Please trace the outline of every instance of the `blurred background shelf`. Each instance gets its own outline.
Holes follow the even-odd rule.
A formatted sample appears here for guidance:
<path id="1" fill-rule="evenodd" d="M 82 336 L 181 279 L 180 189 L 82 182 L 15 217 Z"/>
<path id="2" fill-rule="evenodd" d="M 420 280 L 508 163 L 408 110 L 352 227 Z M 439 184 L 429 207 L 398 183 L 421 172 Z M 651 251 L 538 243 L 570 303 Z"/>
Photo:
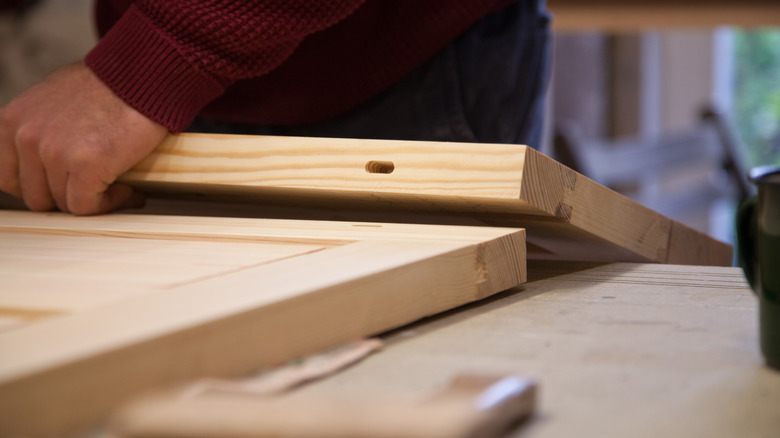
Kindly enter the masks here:
<path id="1" fill-rule="evenodd" d="M 594 29 L 613 31 L 631 31 L 641 28 L 709 27 L 725 25 L 744 26 L 763 26 L 780 24 L 780 5 L 770 0 L 745 0 L 741 1 L 723 0 L 548 0 L 548 5 L 556 15 L 555 28 L 559 30 L 571 30 Z"/>

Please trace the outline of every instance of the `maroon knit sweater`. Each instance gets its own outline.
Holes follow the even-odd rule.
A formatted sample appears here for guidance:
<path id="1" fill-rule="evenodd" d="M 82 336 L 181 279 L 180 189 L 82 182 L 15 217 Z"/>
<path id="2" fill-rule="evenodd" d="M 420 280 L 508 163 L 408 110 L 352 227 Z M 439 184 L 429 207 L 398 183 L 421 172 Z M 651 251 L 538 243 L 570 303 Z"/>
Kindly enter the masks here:
<path id="1" fill-rule="evenodd" d="M 426 60 L 480 18 L 514 0 L 114 0 L 98 0 L 96 10 L 99 33 L 104 37 L 86 57 L 86 63 L 116 94 L 139 111 L 176 133 L 185 129 L 198 113 L 228 121 L 267 124 L 300 124 L 320 121 L 347 111 L 387 88 Z"/>

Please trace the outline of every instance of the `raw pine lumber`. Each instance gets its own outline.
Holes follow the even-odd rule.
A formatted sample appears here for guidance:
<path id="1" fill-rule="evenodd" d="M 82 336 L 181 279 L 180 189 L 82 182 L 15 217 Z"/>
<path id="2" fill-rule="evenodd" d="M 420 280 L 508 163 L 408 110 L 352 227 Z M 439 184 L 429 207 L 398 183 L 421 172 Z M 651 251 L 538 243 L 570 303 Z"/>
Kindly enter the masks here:
<path id="1" fill-rule="evenodd" d="M 283 205 L 331 213 L 331 217 L 365 221 L 365 215 L 380 212 L 387 220 L 416 221 L 407 214 L 426 215 L 426 221 L 439 219 L 446 223 L 454 217 L 467 218 L 475 224 L 526 228 L 529 258 L 562 260 L 655 262 L 700 265 L 731 265 L 731 247 L 647 208 L 591 180 L 533 149 L 522 145 L 480 144 L 259 136 L 186 134 L 170 137 L 151 155 L 122 177 L 123 181 L 155 195 L 195 199 L 209 198 L 265 205 Z"/>
<path id="2" fill-rule="evenodd" d="M 239 376 L 397 327 L 513 287 L 525 281 L 524 231 L 513 229 L 421 225 L 139 215 L 113 215 L 89 217 L 0 210 L 0 246 L 10 241 L 14 248 L 0 255 L 0 313 L 28 319 L 26 323 L 0 332 L 0 436 L 60 436 L 89 428 L 128 398 L 146 390 L 204 377 Z"/>

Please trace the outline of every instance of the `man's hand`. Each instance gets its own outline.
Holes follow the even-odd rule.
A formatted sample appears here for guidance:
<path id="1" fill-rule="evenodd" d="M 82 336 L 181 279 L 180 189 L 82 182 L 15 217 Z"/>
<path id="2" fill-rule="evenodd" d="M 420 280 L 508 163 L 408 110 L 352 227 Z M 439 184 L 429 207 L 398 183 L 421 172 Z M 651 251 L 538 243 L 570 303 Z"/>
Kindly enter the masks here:
<path id="1" fill-rule="evenodd" d="M 31 210 L 46 211 L 56 208 L 79 215 L 97 214 L 136 204 L 136 199 L 130 187 L 115 183 L 116 179 L 153 150 L 167 134 L 167 129 L 146 117 L 122 101 L 83 64 L 77 64 L 59 70 L 16 98 L 6 108 L 0 108 L 0 190 L 22 198 Z"/>

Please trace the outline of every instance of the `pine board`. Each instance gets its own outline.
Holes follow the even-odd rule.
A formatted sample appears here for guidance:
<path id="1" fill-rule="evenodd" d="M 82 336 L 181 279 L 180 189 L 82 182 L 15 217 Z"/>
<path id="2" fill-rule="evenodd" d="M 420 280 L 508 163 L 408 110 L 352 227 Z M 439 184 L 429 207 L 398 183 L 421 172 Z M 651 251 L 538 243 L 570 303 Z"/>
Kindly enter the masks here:
<path id="1" fill-rule="evenodd" d="M 124 400 L 144 390 L 206 376 L 238 376 L 410 322 L 482 298 L 525 282 L 524 230 L 422 225 L 140 215 L 114 215 L 78 218 L 62 214 L 0 211 L 0 323 L 0 399 L 0 436 L 50 436 L 85 429 Z"/>
<path id="2" fill-rule="evenodd" d="M 188 199 L 213 199 L 271 206 L 288 206 L 318 216 L 362 221 L 370 214 L 389 220 L 414 222 L 427 221 L 444 223 L 467 219 L 472 224 L 526 228 L 529 258 L 561 260 L 645 262 L 727 266 L 731 264 L 731 247 L 645 207 L 579 174 L 531 148 L 519 145 L 252 136 L 185 134 L 170 137 L 152 154 L 121 178 L 152 195 Z"/>

